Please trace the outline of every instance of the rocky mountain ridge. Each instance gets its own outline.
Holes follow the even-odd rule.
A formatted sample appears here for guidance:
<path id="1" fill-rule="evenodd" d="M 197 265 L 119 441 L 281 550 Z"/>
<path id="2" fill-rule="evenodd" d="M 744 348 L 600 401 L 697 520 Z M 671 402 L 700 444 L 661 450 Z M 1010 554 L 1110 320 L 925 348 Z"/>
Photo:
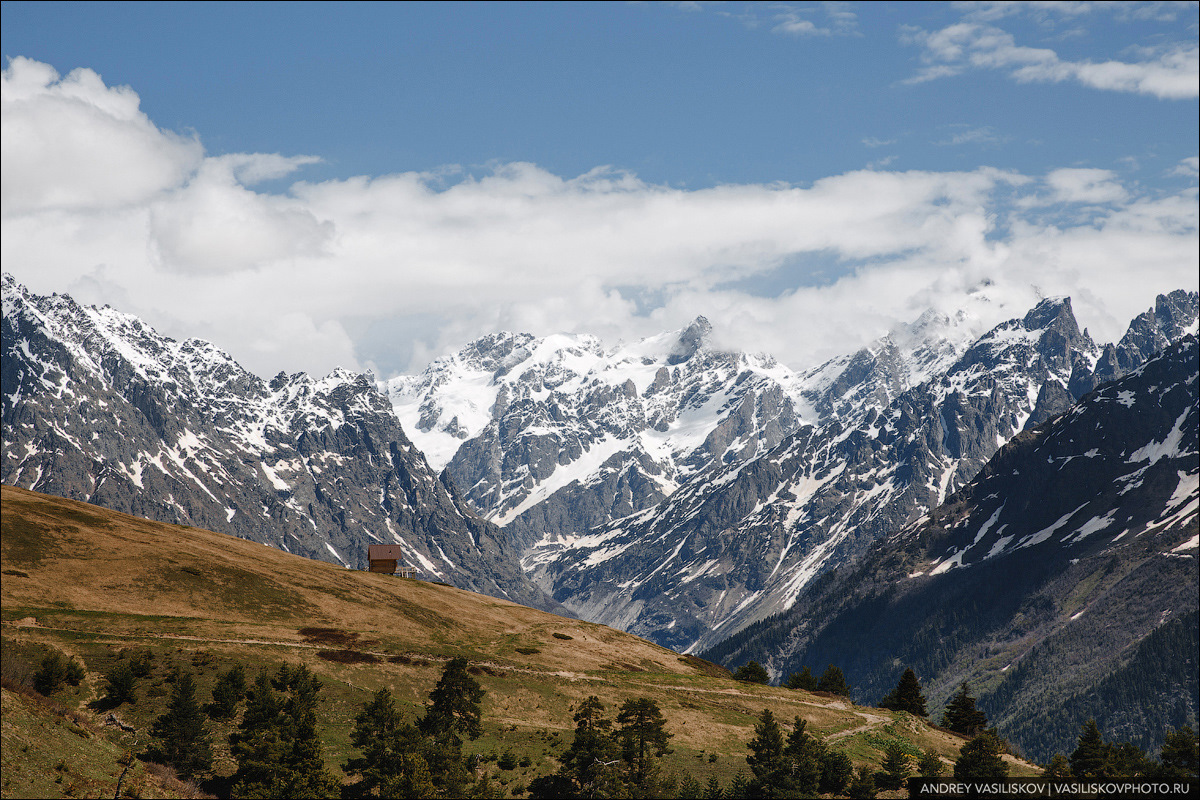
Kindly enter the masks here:
<path id="1" fill-rule="evenodd" d="M 249 373 L 212 344 L 195 339 L 178 342 L 162 336 L 136 317 L 108 308 L 83 307 L 65 295 L 37 296 L 3 275 L 3 483 L 89 502 L 160 521 L 191 525 L 262 542 L 287 551 L 356 568 L 365 567 L 368 543 L 400 543 L 408 565 L 429 578 L 543 608 L 559 608 L 522 575 L 516 550 L 501 530 L 479 518 L 448 481 L 443 481 L 404 434 L 389 405 L 367 377 L 340 370 L 322 379 L 281 373 L 268 383 Z"/>
<path id="2" fill-rule="evenodd" d="M 1071 408 L 1077 395 L 1095 385 L 1099 365 L 1129 363 L 1139 342 L 1176 338 L 1196 321 L 1196 293 L 1178 292 L 1160 297 L 1155 312 L 1138 318 L 1120 343 L 1101 350 L 1078 328 L 1068 298 L 1047 299 L 1022 318 L 998 325 L 961 352 L 949 351 L 924 382 L 897 393 L 858 391 L 880 380 L 879 351 L 865 351 L 848 360 L 826 396 L 825 406 L 843 410 L 816 424 L 803 424 L 772 449 L 742 462 L 712 465 L 657 506 L 564 542 L 545 542 L 524 558 L 538 584 L 585 618 L 618 626 L 682 650 L 707 648 L 745 625 L 789 608 L 806 585 L 824 571 L 856 560 L 878 539 L 915 521 L 972 478 L 1002 444 L 1026 428 Z"/>
<path id="3" fill-rule="evenodd" d="M 1068 749 L 1086 718 L 1097 718 L 1105 731 L 1153 750 L 1169 728 L 1194 723 L 1198 710 L 1196 631 L 1200 497 L 1200 378 L 1195 335 L 1187 335 L 1133 372 L 1088 394 L 1068 412 L 1016 436 L 995 454 L 977 476 L 943 505 L 878 546 L 859 562 L 810 585 L 787 612 L 753 625 L 703 655 L 732 665 L 758 659 L 780 678 L 807 665 L 816 669 L 832 661 L 843 668 L 860 701 L 871 702 L 891 689 L 903 668 L 915 669 L 935 706 L 943 702 L 966 680 L 993 722 L 1028 754 L 1040 760 Z"/>

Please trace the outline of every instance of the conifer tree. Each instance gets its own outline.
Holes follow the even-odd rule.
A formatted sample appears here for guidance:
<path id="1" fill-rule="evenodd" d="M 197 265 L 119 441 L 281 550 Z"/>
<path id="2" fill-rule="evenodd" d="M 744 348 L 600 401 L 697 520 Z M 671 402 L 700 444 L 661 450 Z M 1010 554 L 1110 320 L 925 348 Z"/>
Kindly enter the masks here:
<path id="1" fill-rule="evenodd" d="M 869 768 L 864 763 L 856 772 L 847 790 L 847 795 L 851 798 L 872 798 L 876 797 L 876 788 L 874 776 Z"/>
<path id="2" fill-rule="evenodd" d="M 232 778 L 234 796 L 240 798 L 269 798 L 273 797 L 320 798 L 338 794 L 340 783 L 325 768 L 321 745 L 316 732 L 316 705 L 321 683 L 304 665 L 293 669 L 284 664 L 271 680 L 261 672 L 248 694 L 247 707 L 240 725 L 230 736 L 230 751 L 239 765 Z M 275 694 L 273 686 L 288 691 L 283 697 Z"/>
<path id="3" fill-rule="evenodd" d="M 1065 778 L 1070 777 L 1070 764 L 1067 758 L 1060 753 L 1056 753 L 1043 770 L 1042 777 L 1051 778 Z"/>
<path id="4" fill-rule="evenodd" d="M 817 691 L 818 681 L 808 666 L 803 666 L 800 673 L 791 673 L 785 686 L 790 689 L 799 689 L 809 691 Z"/>
<path id="5" fill-rule="evenodd" d="M 351 743 L 362 752 L 362 757 L 349 759 L 342 769 L 349 775 L 361 775 L 358 788 L 369 796 L 377 791 L 383 797 L 407 796 L 418 787 L 427 785 L 432 790 L 432 777 L 422 752 L 423 738 L 415 726 L 403 723 L 389 690 L 385 688 L 378 691 L 357 715 L 351 735 Z"/>
<path id="6" fill-rule="evenodd" d="M 743 772 L 739 771 L 731 780 L 730 786 L 725 796 L 731 800 L 743 800 L 751 796 L 751 788 L 752 784 L 750 780 Z"/>
<path id="7" fill-rule="evenodd" d="M 931 750 L 924 750 L 918 764 L 918 774 L 922 777 L 927 777 L 932 778 L 940 776 L 944 772 L 944 767 L 940 758 Z"/>
<path id="8" fill-rule="evenodd" d="M 910 769 L 907 757 L 898 743 L 893 741 L 885 748 L 885 757 L 882 763 L 882 770 L 875 774 L 875 784 L 879 789 L 894 790 L 903 787 L 905 782 L 909 775 Z"/>
<path id="9" fill-rule="evenodd" d="M 123 660 L 117 664 L 105 674 L 106 688 L 106 695 L 101 701 L 103 705 L 110 708 L 115 707 L 127 702 L 133 704 L 137 703 L 136 688 L 136 676 L 128 661 Z"/>
<path id="10" fill-rule="evenodd" d="M 651 758 L 669 754 L 668 741 L 673 735 L 665 730 L 666 721 L 655 701 L 645 698 L 627 700 L 618 712 L 617 723 L 621 726 L 616 732 L 616 738 L 622 749 L 622 755 L 629 767 L 632 783 L 642 791 L 647 787 L 653 775 Z"/>
<path id="11" fill-rule="evenodd" d="M 822 691 L 829 692 L 834 694 L 849 697 L 851 689 L 845 678 L 841 669 L 831 663 L 822 675 L 818 683 L 817 690 Z"/>
<path id="12" fill-rule="evenodd" d="M 230 751 L 238 766 L 232 778 L 233 786 L 232 793 L 235 798 L 268 798 L 282 795 L 285 751 L 286 743 L 281 725 L 282 702 L 273 690 L 265 670 L 259 674 L 247 694 L 247 706 L 242 720 L 237 729 L 229 735 Z"/>
<path id="13" fill-rule="evenodd" d="M 37 671 L 33 674 L 33 686 L 35 690 L 44 696 L 49 696 L 60 689 L 67 680 L 67 666 L 60 652 L 55 649 L 44 656 Z"/>
<path id="14" fill-rule="evenodd" d="M 725 795 L 716 776 L 711 775 L 704 791 L 703 800 L 723 800 Z"/>
<path id="15" fill-rule="evenodd" d="M 754 776 L 750 784 L 751 790 L 756 797 L 771 798 L 783 797 L 790 793 L 791 787 L 790 761 L 784 757 L 784 740 L 781 728 L 769 709 L 764 709 L 755 726 L 755 735 L 748 745 L 751 753 L 746 759 Z"/>
<path id="16" fill-rule="evenodd" d="M 1072 776 L 1076 778 L 1097 778 L 1106 776 L 1107 749 L 1102 736 L 1094 719 L 1090 719 L 1084 724 L 1076 749 L 1069 757 Z"/>
<path id="17" fill-rule="evenodd" d="M 484 694 L 482 687 L 467 671 L 468 662 L 465 658 L 457 657 L 448 662 L 441 677 L 429 696 L 431 701 L 424 716 L 418 726 L 423 733 L 436 736 L 443 733 L 466 734 L 472 741 L 481 735 L 481 704 Z"/>
<path id="18" fill-rule="evenodd" d="M 1008 768 L 1001 758 L 1002 744 L 994 732 L 990 730 L 984 730 L 964 745 L 955 764 L 953 773 L 955 780 L 975 780 L 984 781 L 1005 779 L 1008 775 Z"/>
<path id="19" fill-rule="evenodd" d="M 896 687 L 880 701 L 879 707 L 899 711 L 905 711 L 919 717 L 927 717 L 926 700 L 923 694 L 917 676 L 911 668 L 907 668 L 902 675 Z"/>
<path id="20" fill-rule="evenodd" d="M 212 766 L 212 754 L 210 738 L 205 719 L 195 695 L 195 682 L 191 672 L 180 672 L 175 679 L 167 711 L 153 722 L 150 734 L 157 742 L 166 763 L 173 767 L 181 778 L 188 779 L 209 771 Z"/>
<path id="21" fill-rule="evenodd" d="M 590 696 L 581 703 L 574 715 L 576 726 L 574 738 L 570 746 L 560 759 L 563 765 L 560 774 L 571 779 L 575 783 L 577 797 L 599 797 L 612 796 L 621 790 L 621 781 L 617 766 L 621 761 L 620 751 L 616 742 L 610 734 L 611 721 L 603 716 L 604 707 L 596 696 Z"/>
<path id="22" fill-rule="evenodd" d="M 840 750 L 829 750 L 821 756 L 821 770 L 820 793 L 839 794 L 844 790 L 851 778 L 853 769 L 851 760 L 847 754 Z"/>
<path id="23" fill-rule="evenodd" d="M 1156 774 L 1166 778 L 1196 778 L 1200 767 L 1200 739 L 1189 725 L 1166 734 L 1161 753 L 1161 765 Z"/>
<path id="24" fill-rule="evenodd" d="M 785 758 L 789 761 L 793 787 L 798 796 L 808 797 L 818 795 L 821 772 L 820 760 L 825 751 L 824 744 L 814 737 L 806 733 L 806 721 L 797 715 L 792 730 L 788 736 L 784 752 Z"/>
<path id="25" fill-rule="evenodd" d="M 227 671 L 220 674 L 212 690 L 212 701 L 206 709 L 209 715 L 215 719 L 230 719 L 236 714 L 237 706 L 245 696 L 247 689 L 244 666 L 238 663 Z"/>
<path id="26" fill-rule="evenodd" d="M 970 695 L 968 685 L 963 682 L 959 691 L 952 699 L 945 709 L 941 723 L 943 727 L 966 736 L 973 736 L 987 727 L 987 717 L 982 711 L 976 708 L 975 698 Z"/>
<path id="27" fill-rule="evenodd" d="M 700 800 L 704 795 L 704 789 L 696 778 L 689 772 L 679 783 L 677 795 L 682 800 Z"/>

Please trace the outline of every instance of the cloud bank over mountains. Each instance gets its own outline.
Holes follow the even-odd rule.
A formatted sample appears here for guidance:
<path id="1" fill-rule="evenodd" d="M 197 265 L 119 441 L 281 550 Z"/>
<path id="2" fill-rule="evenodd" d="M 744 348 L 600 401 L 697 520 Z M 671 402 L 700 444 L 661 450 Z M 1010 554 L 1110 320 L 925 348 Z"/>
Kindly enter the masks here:
<path id="1" fill-rule="evenodd" d="M 588 331 L 613 341 L 649 335 L 705 314 L 726 345 L 774 354 L 799 368 L 865 343 L 930 306 L 948 310 L 970 304 L 986 325 L 1030 307 L 1040 295 L 1072 294 L 1079 319 L 1101 340 L 1116 339 L 1129 318 L 1153 304 L 1155 293 L 1175 288 L 1196 289 L 1198 264 L 1196 159 L 1172 165 L 1174 190 L 1148 190 L 1108 170 L 1065 166 L 1042 176 L 983 167 L 947 172 L 863 170 L 831 175 L 806 185 L 748 184 L 689 189 L 649 183 L 628 172 L 603 166 L 572 178 L 526 162 L 286 184 L 319 157 L 256 153 L 207 155 L 199 132 L 186 135 L 161 129 L 141 109 L 135 88 L 109 85 L 91 69 L 60 76 L 47 64 L 15 57 L 3 72 L 2 252 L 4 268 L 37 292 L 66 291 L 86 303 L 108 303 L 141 316 L 168 335 L 207 337 L 257 372 L 375 368 L 385 378 L 485 332 L 506 329 L 540 333 Z"/>

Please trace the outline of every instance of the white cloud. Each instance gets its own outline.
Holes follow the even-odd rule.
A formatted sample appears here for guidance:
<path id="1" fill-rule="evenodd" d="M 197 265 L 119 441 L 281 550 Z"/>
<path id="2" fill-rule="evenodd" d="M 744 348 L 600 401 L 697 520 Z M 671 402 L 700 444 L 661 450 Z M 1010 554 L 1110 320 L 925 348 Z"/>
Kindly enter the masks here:
<path id="1" fill-rule="evenodd" d="M 1007 141 L 1007 137 L 996 132 L 991 126 L 971 127 L 964 125 L 953 126 L 959 128 L 949 138 L 935 143 L 943 146 L 978 145 L 996 144 Z"/>
<path id="2" fill-rule="evenodd" d="M 254 192 L 242 185 L 236 176 L 248 174 L 256 178 L 277 172 L 287 166 L 277 157 L 252 158 L 227 156 L 207 159 L 197 173 L 185 184 L 155 200 L 150 206 L 150 242 L 158 267 L 168 271 L 197 272 L 232 272 L 274 262 L 322 254 L 335 230 L 331 222 L 320 223 L 306 207 L 291 198 Z"/>
<path id="3" fill-rule="evenodd" d="M 1102 204 L 1122 202 L 1128 198 L 1128 192 L 1116 179 L 1116 174 L 1108 170 L 1080 168 L 1065 168 L 1051 171 L 1044 179 L 1053 192 L 1049 202 Z"/>
<path id="4" fill-rule="evenodd" d="M 1200 157 L 1193 156 L 1184 159 L 1171 170 L 1168 174 L 1189 177 L 1195 177 L 1200 176 Z"/>
<path id="5" fill-rule="evenodd" d="M 250 154 L 204 158 L 200 145 L 160 131 L 142 115 L 131 89 L 106 89 L 97 77 L 86 90 L 98 103 L 62 104 L 58 85 L 43 72 L 13 111 L 31 135 L 2 138 L 5 165 L 36 157 L 75 159 L 74 142 L 39 136 L 38 125 L 68 123 L 85 142 L 93 131 L 122 130 L 126 136 L 99 140 L 122 158 L 100 158 L 83 189 L 71 189 L 69 202 L 44 200 L 60 189 L 61 175 L 28 173 L 8 184 L 0 250 L 5 268 L 37 292 L 72 291 L 83 302 L 110 302 L 177 337 L 196 335 L 213 340 L 259 374 L 378 365 L 386 373 L 495 329 L 592 332 L 611 340 L 649 335 L 707 314 L 724 341 L 802 366 L 860 345 L 931 306 L 979 305 L 988 323 L 1025 312 L 1038 293 L 1075 295 L 1081 318 L 1108 339 L 1164 289 L 1195 288 L 1197 271 L 1196 189 L 1152 201 L 1136 196 L 1106 170 L 1055 170 L 1041 180 L 992 169 L 952 172 L 862 170 L 831 176 L 807 185 L 728 185 L 691 191 L 647 183 L 631 174 L 602 167 L 571 179 L 525 163 L 496 165 L 479 176 L 459 172 L 411 173 L 294 184 L 286 194 L 251 188 L 256 182 L 283 177 L 312 159 Z M 1061 203 L 1103 204 L 1082 224 L 1046 223 L 1038 213 L 1050 197 Z M 755 294 L 753 284 L 781 274 L 788 280 L 768 297 Z M 128 168 L 155 180 L 122 183 Z M 421 320 L 407 326 L 372 324 L 394 319 Z M 1041 205 L 1023 217 L 1026 197 Z M 975 291 L 987 279 L 987 303 Z M 106 101 L 119 110 L 97 113 Z"/>
<path id="6" fill-rule="evenodd" d="M 1194 41 L 1178 42 L 1141 52 L 1142 59 L 1133 62 L 1084 60 L 1078 61 L 1062 60 L 1053 49 L 1017 45 L 1013 36 L 1000 28 L 965 20 L 934 32 L 909 27 L 902 30 L 902 40 L 922 46 L 921 59 L 925 66 L 903 82 L 913 84 L 961 74 L 969 69 L 1000 70 L 1019 82 L 1054 83 L 1072 81 L 1097 89 L 1144 94 L 1164 99 L 1182 99 L 1200 97 L 1200 49 Z"/>
<path id="7" fill-rule="evenodd" d="M 3 154 L 0 170 L 0 212 L 5 216 L 37 210 L 114 208 L 139 204 L 182 181 L 199 165 L 203 150 L 197 141 L 161 131 L 139 109 L 139 97 L 128 87 L 107 87 L 93 70 L 77 69 L 62 79 L 52 67 L 20 56 L 12 60 L 0 78 Z"/>

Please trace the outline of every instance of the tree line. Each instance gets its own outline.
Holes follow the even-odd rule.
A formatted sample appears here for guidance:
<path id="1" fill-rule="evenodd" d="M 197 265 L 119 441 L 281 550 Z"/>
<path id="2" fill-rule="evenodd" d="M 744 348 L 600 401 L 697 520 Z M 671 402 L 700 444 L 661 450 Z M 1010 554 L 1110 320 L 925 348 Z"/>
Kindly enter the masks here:
<path id="1" fill-rule="evenodd" d="M 317 705 L 323 683 L 305 666 L 282 665 L 274 672 L 260 671 L 251 683 L 241 663 L 217 675 L 210 702 L 201 706 L 192 672 L 176 668 L 170 677 L 171 693 L 166 712 L 152 722 L 150 759 L 172 766 L 184 780 L 212 774 L 214 745 L 209 721 L 241 719 L 227 738 L 236 769 L 227 781 L 228 793 L 234 798 L 309 797 L 491 797 L 499 794 L 486 775 L 476 777 L 476 761 L 463 755 L 464 738 L 474 740 L 482 734 L 481 704 L 485 694 L 463 658 L 449 659 L 418 718 L 405 722 L 388 688 L 381 689 L 359 709 L 349 739 L 359 753 L 339 766 L 349 784 L 326 766 L 317 730 Z M 798 715 L 788 726 L 766 709 L 757 717 L 745 760 L 750 773 L 739 772 L 726 787 L 712 777 L 704 787 L 691 775 L 665 774 L 658 759 L 669 753 L 672 734 L 657 702 L 647 698 L 626 699 L 611 718 L 598 697 L 591 696 L 572 709 L 576 731 L 555 772 L 533 780 L 527 789 L 531 798 L 667 797 L 696 798 L 781 798 L 845 793 L 853 797 L 873 797 L 878 790 L 899 789 L 912 774 L 934 778 L 946 772 L 946 763 L 930 750 L 913 757 L 894 741 L 887 746 L 881 769 L 853 768 L 849 756 L 808 732 L 806 721 Z M 1105 741 L 1094 719 L 1087 721 L 1070 756 L 1056 755 L 1044 769 L 1045 776 L 1085 778 L 1145 777 L 1159 779 L 1196 777 L 1199 744 L 1190 726 L 1170 732 L 1157 760 L 1132 743 Z M 952 767 L 953 776 L 963 781 L 1007 778 L 1009 745 L 988 721 L 964 682 L 942 712 L 940 727 L 968 738 Z M 104 708 L 136 701 L 136 681 L 150 672 L 148 652 L 122 660 L 105 674 Z M 927 703 L 915 671 L 907 668 L 894 688 L 877 705 L 927 720 Z M 53 650 L 33 676 L 34 686 L 46 694 L 82 678 L 82 667 Z M 789 676 L 786 687 L 849 695 L 843 672 L 832 664 L 818 680 L 807 667 Z M 752 661 L 735 673 L 736 679 L 765 684 L 770 676 Z"/>

